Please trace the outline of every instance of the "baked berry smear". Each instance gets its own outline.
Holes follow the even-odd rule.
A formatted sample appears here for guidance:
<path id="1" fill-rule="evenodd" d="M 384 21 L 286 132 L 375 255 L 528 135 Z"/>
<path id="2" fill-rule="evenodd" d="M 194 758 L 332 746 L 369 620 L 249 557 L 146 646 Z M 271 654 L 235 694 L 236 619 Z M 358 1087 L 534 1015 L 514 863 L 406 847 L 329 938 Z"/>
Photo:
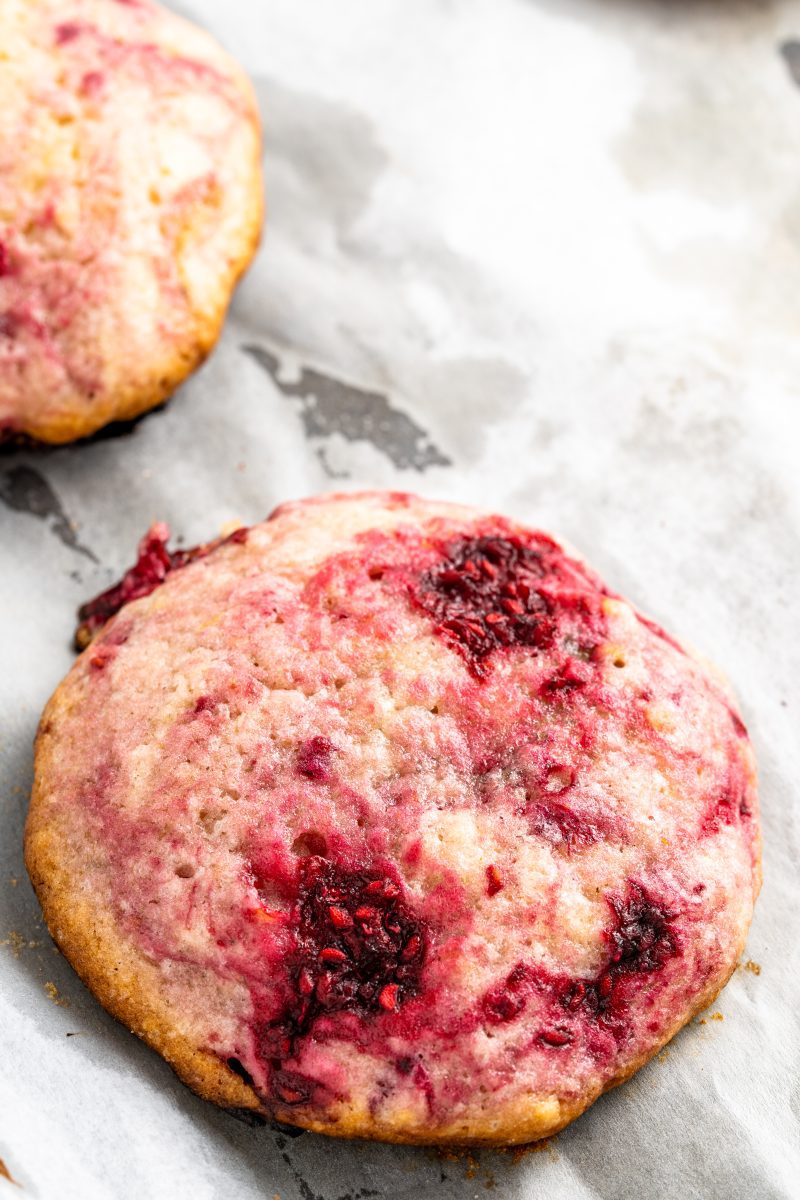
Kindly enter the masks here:
<path id="1" fill-rule="evenodd" d="M 265 522 L 191 551 L 170 551 L 166 526 L 153 526 L 124 580 L 81 609 L 78 641 L 86 647 L 42 716 L 26 842 L 27 864 L 55 939 L 103 1004 L 167 1058 L 190 1087 L 218 1103 L 330 1134 L 424 1143 L 511 1144 L 551 1135 L 644 1063 L 724 986 L 743 948 L 761 878 L 755 763 L 747 734 L 725 680 L 610 589 L 578 557 L 550 536 L 496 515 L 397 493 L 329 495 L 282 506 Z"/>

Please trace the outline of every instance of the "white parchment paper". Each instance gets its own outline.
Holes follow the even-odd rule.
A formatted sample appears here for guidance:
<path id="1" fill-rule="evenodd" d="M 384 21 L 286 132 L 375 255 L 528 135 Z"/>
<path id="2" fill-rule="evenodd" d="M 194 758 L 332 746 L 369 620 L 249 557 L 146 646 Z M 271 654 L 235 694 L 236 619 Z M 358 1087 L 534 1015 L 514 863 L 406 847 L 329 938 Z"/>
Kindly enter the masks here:
<path id="1" fill-rule="evenodd" d="M 659 1197 L 787 1200 L 800 1196 L 798 778 L 800 527 L 800 3 L 707 0 L 186 0 L 179 8 L 213 30 L 251 70 L 265 115 L 269 218 L 264 246 L 236 301 L 218 353 L 166 408 L 120 436 L 57 451 L 4 453 L 0 468 L 0 1155 L 24 1192 L 0 1179 L 0 1194 L 58 1200 L 257 1200 L 476 1197 L 649 1200 Z M 653 1063 L 537 1154 L 449 1161 L 426 1151 L 349 1143 L 248 1128 L 191 1096 L 159 1059 L 103 1013 L 47 939 L 22 864 L 20 840 L 31 779 L 31 744 L 41 707 L 70 664 L 74 607 L 117 577 L 151 519 L 165 519 L 187 544 L 210 537 L 229 519 L 258 520 L 278 501 L 319 490 L 384 485 L 491 506 L 568 536 L 618 589 L 724 666 L 737 686 L 759 755 L 764 815 L 765 882 L 744 963 L 704 1021 L 694 1023 Z"/>

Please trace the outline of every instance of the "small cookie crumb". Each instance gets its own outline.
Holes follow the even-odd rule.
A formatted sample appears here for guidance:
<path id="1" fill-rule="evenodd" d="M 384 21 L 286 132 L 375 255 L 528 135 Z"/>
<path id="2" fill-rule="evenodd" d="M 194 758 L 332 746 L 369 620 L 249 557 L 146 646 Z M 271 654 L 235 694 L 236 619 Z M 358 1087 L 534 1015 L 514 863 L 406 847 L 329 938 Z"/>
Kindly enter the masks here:
<path id="1" fill-rule="evenodd" d="M 24 949 L 35 948 L 39 947 L 41 943 L 34 939 L 29 939 L 15 930 L 11 930 L 5 939 L 0 940 L 0 946 L 9 946 L 15 958 L 19 958 Z"/>
<path id="2" fill-rule="evenodd" d="M 44 986 L 46 992 L 48 996 L 57 1006 L 64 1007 L 69 1007 L 69 1000 L 60 994 L 56 986 L 52 981 L 47 981 Z"/>
<path id="3" fill-rule="evenodd" d="M 434 1155 L 440 1161 L 458 1163 L 463 1166 L 465 1179 L 472 1181 L 482 1175 L 485 1188 L 490 1190 L 496 1186 L 496 1182 L 492 1173 L 487 1169 L 470 1149 L 466 1147 L 439 1147 L 434 1149 Z"/>
<path id="4" fill-rule="evenodd" d="M 519 1146 L 508 1147 L 506 1152 L 511 1158 L 514 1165 L 518 1164 L 524 1158 L 531 1154 L 548 1153 L 554 1161 L 558 1156 L 555 1147 L 557 1137 L 554 1136 L 534 1142 Z"/>

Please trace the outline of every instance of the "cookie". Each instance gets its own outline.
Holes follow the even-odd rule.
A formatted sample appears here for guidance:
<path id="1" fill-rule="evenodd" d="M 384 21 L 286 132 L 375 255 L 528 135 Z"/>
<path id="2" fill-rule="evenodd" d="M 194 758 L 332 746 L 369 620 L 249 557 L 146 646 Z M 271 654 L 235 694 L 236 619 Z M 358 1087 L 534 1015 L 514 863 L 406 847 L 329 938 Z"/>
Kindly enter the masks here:
<path id="1" fill-rule="evenodd" d="M 30 439 L 58 444 L 88 435 L 112 420 L 130 419 L 162 402 L 208 353 L 216 341 L 234 285 L 255 251 L 262 222 L 260 127 L 254 93 L 242 70 L 208 35 L 149 0 L 5 0 L 0 7 L 0 369 L 0 440 Z"/>
<path id="2" fill-rule="evenodd" d="M 82 611 L 85 649 L 41 718 L 26 844 L 26 861 L 52 935 L 104 1006 L 165 1057 L 187 1084 L 216 1103 L 329 1134 L 421 1143 L 513 1144 L 553 1134 L 648 1060 L 724 986 L 743 948 L 760 880 L 760 845 L 753 754 L 735 703 L 722 677 L 614 592 L 555 539 L 500 516 L 396 493 L 356 493 L 286 504 L 267 521 L 191 553 L 168 551 L 164 526 L 153 528 L 125 582 Z"/>

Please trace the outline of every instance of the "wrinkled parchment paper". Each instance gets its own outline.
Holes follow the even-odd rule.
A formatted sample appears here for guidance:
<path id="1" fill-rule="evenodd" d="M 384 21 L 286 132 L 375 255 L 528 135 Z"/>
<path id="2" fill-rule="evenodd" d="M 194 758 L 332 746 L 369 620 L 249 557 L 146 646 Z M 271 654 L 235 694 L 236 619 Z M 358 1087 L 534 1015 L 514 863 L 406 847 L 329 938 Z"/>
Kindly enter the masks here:
<path id="1" fill-rule="evenodd" d="M 218 352 L 168 406 L 123 435 L 46 453 L 12 452 L 0 460 L 0 1154 L 23 1193 L 0 1177 L 0 1194 L 58 1200 L 464 1198 L 488 1195 L 555 1200 L 796 1197 L 800 1195 L 798 955 L 798 622 L 800 502 L 800 4 L 651 0 L 183 0 L 179 8 L 212 29 L 251 70 L 265 116 L 269 225 L 260 257 L 240 291 Z M 20 841 L 31 777 L 31 744 L 41 707 L 70 664 L 74 607 L 116 577 L 151 519 L 166 519 L 187 544 L 213 536 L 228 519 L 257 520 L 278 501 L 319 490 L 389 486 L 488 505 L 560 532 L 580 548 L 617 589 L 725 666 L 739 691 L 760 759 L 765 833 L 765 883 L 744 961 L 715 1006 L 637 1076 L 538 1153 L 450 1159 L 422 1150 L 338 1142 L 248 1128 L 190 1095 L 158 1058 L 103 1013 L 47 939 L 22 863 Z"/>

